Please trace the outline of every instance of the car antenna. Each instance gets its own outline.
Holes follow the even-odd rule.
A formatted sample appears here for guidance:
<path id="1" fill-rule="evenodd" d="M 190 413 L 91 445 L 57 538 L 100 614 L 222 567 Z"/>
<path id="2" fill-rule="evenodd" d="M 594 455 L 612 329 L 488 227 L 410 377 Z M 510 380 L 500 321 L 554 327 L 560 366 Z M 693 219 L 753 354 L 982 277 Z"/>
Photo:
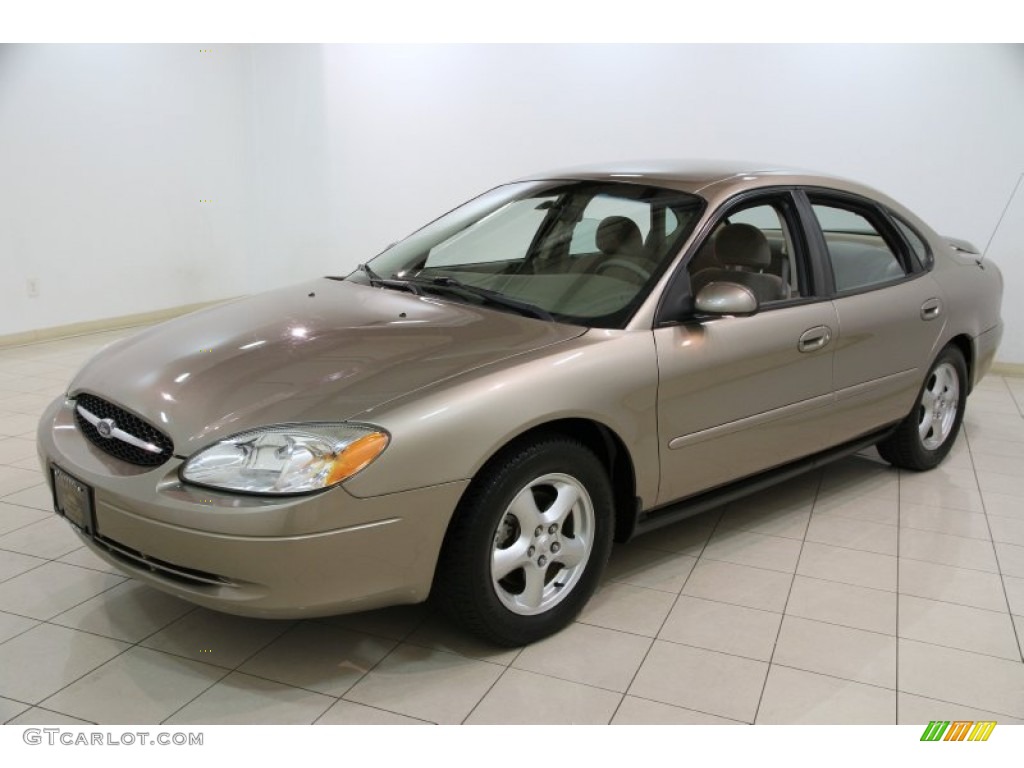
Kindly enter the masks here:
<path id="1" fill-rule="evenodd" d="M 1019 176 L 993 231 L 982 253 L 980 263 L 986 256 L 989 248 L 994 238 L 996 233 L 1001 225 L 1019 188 L 1024 177 L 1024 171 Z"/>

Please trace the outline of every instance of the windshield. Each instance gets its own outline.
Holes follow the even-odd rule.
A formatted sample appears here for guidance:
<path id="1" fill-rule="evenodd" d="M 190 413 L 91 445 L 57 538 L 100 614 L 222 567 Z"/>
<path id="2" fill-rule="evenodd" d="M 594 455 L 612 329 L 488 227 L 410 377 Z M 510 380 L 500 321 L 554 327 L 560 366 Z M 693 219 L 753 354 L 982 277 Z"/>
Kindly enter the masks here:
<path id="1" fill-rule="evenodd" d="M 622 183 L 548 181 L 510 184 L 494 189 L 447 214 L 395 245 L 346 279 L 395 289 L 405 281 L 412 289 L 443 293 L 445 298 L 594 327 L 623 327 L 653 286 L 696 223 L 704 202 L 685 192 Z"/>

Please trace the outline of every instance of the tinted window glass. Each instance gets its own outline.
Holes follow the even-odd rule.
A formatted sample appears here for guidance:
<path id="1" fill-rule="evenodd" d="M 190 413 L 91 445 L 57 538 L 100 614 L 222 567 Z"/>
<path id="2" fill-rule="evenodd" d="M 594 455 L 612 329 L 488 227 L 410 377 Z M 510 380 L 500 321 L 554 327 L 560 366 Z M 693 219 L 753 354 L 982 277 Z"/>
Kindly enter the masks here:
<path id="1" fill-rule="evenodd" d="M 927 246 L 921 237 L 908 225 L 899 218 L 894 216 L 893 219 L 896 225 L 910 246 L 920 265 L 925 265 L 931 263 L 931 255 Z"/>
<path id="2" fill-rule="evenodd" d="M 555 197 L 541 198 L 509 202 L 499 215 L 490 215 L 482 218 L 429 249 L 425 264 L 426 268 L 520 260 L 525 258 L 535 235 L 545 218 L 546 210 L 537 206 L 547 202 L 554 203 Z"/>
<path id="3" fill-rule="evenodd" d="M 691 287 L 695 294 L 706 284 L 716 281 L 738 282 L 754 290 L 760 304 L 782 301 L 802 295 L 792 239 L 784 214 L 774 203 L 762 203 L 731 211 L 718 224 L 690 262 Z"/>
<path id="4" fill-rule="evenodd" d="M 651 208 L 649 204 L 625 198 L 618 198 L 608 195 L 597 195 L 589 202 L 584 211 L 583 218 L 574 230 L 569 251 L 570 255 L 592 254 L 599 251 L 596 239 L 598 228 L 603 220 L 611 216 L 618 216 L 628 218 L 636 225 L 642 240 L 646 241 L 650 230 Z"/>
<path id="5" fill-rule="evenodd" d="M 874 285 L 886 283 L 904 276 L 905 271 L 894 251 L 867 217 L 859 212 L 840 206 L 815 202 L 812 207 L 823 232 L 827 246 L 837 292 L 861 289 Z"/>
<path id="6" fill-rule="evenodd" d="M 692 229 L 705 203 L 698 197 L 678 191 L 622 183 L 549 181 L 507 185 L 484 195 L 447 214 L 372 260 L 369 267 L 386 282 L 375 284 L 385 289 L 408 287 L 431 296 L 506 311 L 541 310 L 557 320 L 596 327 L 621 327 L 644 299 Z M 360 269 L 347 278 L 356 282 L 371 283 L 370 275 Z"/>

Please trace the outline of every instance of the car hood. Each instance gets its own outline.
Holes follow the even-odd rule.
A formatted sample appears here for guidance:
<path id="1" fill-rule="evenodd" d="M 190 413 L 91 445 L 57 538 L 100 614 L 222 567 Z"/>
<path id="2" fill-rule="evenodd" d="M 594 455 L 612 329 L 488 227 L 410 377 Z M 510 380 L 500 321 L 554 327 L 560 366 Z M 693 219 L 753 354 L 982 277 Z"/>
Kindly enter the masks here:
<path id="1" fill-rule="evenodd" d="M 70 393 L 90 392 L 132 411 L 171 435 L 178 455 L 185 456 L 215 440 L 255 426 L 302 421 L 338 421 L 353 418 L 388 401 L 469 370 L 579 336 L 587 329 L 398 291 L 325 278 L 207 309 L 163 323 L 105 348 L 87 363 L 71 383 Z"/>

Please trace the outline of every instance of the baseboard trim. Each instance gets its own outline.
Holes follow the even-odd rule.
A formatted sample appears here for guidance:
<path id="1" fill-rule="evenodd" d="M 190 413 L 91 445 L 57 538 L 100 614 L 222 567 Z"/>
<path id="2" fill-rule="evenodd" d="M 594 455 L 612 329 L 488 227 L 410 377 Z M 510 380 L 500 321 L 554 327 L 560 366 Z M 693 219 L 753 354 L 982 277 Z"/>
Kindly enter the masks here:
<path id="1" fill-rule="evenodd" d="M 200 309 L 235 300 L 242 297 L 230 297 L 230 298 L 173 307 L 160 310 L 82 322 L 5 335 L 0 335 L 0 348 L 19 346 L 41 342 L 73 337 L 155 323 L 183 315 Z"/>
<path id="2" fill-rule="evenodd" d="M 1017 363 L 995 362 L 991 365 L 990 372 L 997 375 L 1016 377 L 1024 377 L 1024 363 Z"/>

